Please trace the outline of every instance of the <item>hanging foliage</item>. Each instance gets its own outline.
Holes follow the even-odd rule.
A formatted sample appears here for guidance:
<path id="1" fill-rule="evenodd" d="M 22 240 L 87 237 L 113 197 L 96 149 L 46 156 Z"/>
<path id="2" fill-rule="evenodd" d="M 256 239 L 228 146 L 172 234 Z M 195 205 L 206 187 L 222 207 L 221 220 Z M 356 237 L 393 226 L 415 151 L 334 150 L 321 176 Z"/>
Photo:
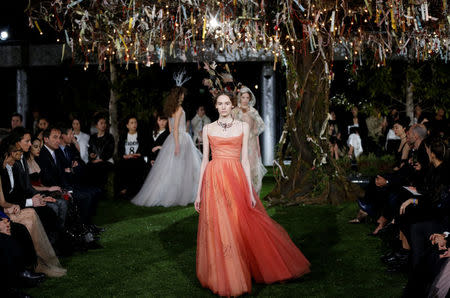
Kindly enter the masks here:
<path id="1" fill-rule="evenodd" d="M 46 22 L 59 33 L 59 41 L 65 41 L 67 47 L 84 55 L 86 68 L 93 59 L 103 66 L 112 57 L 123 63 L 143 64 L 147 66 L 155 62 L 164 67 L 168 57 L 173 56 L 185 61 L 189 55 L 200 60 L 207 52 L 227 52 L 232 54 L 242 50 L 258 53 L 267 53 L 274 56 L 275 62 L 279 61 L 283 53 L 296 52 L 322 52 L 326 46 L 336 47 L 347 60 L 359 63 L 365 48 L 371 48 L 375 62 L 382 65 L 391 54 L 422 60 L 437 56 L 446 61 L 449 57 L 450 27 L 447 0 L 368 0 L 360 1 L 278 0 L 274 1 L 254 0 L 180 0 L 176 1 L 158 0 L 99 0 L 95 1 L 79 0 L 32 0 L 27 10 L 30 25 L 45 35 L 38 23 Z M 329 61 L 324 65 L 328 74 L 332 76 Z"/>

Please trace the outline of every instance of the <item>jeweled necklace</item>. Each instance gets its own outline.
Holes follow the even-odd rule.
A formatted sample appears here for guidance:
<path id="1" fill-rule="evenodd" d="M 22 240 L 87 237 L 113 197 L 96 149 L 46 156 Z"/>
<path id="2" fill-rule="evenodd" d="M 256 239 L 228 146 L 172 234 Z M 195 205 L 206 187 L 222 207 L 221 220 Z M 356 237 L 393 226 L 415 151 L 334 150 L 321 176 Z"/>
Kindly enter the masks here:
<path id="1" fill-rule="evenodd" d="M 229 128 L 231 128 L 234 122 L 234 119 L 231 119 L 233 120 L 229 123 L 225 123 L 221 122 L 218 120 L 217 119 L 217 123 L 221 128 L 222 126 L 222 128 L 224 132 Z"/>

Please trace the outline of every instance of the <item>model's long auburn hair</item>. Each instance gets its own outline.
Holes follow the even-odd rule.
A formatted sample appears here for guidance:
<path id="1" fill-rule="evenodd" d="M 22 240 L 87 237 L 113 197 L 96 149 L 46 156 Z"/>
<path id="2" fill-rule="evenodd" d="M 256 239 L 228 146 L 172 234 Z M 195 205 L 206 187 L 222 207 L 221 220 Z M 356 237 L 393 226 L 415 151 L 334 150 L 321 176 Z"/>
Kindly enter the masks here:
<path id="1" fill-rule="evenodd" d="M 169 94 L 166 99 L 164 107 L 164 113 L 167 117 L 171 117 L 177 110 L 178 108 L 181 104 L 179 100 L 182 94 L 186 95 L 187 91 L 187 89 L 183 87 L 177 87 L 179 86 L 172 88 Z"/>

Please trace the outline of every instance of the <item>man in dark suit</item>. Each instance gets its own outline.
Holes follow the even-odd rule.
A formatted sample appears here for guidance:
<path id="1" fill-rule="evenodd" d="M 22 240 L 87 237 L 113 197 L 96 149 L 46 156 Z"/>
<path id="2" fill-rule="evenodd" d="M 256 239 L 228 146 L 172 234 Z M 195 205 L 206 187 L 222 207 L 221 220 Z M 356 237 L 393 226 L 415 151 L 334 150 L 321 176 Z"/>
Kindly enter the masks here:
<path id="1" fill-rule="evenodd" d="M 41 150 L 40 156 L 36 160 L 41 169 L 41 182 L 45 185 L 55 185 L 71 192 L 75 203 L 78 207 L 80 211 L 81 222 L 89 225 L 94 206 L 94 199 L 92 194 L 81 190 L 75 185 L 71 184 L 68 179 L 68 175 L 71 171 L 71 168 L 66 168 L 66 162 L 64 159 L 64 154 L 60 148 L 61 131 L 58 128 L 50 127 L 43 132 L 44 141 L 44 145 Z"/>

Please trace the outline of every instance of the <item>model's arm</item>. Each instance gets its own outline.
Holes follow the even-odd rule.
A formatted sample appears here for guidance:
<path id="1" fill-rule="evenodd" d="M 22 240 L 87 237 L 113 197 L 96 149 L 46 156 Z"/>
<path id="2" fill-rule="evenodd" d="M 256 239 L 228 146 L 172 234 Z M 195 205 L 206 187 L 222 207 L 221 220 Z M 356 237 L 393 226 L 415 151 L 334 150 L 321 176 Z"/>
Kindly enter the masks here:
<path id="1" fill-rule="evenodd" d="M 204 172 L 208 163 L 209 163 L 209 142 L 207 134 L 207 126 L 206 124 L 203 128 L 203 134 L 202 132 L 203 140 L 203 154 L 200 172 L 199 182 L 198 186 L 197 195 L 195 202 L 195 208 L 197 212 L 201 212 L 200 211 L 201 191 L 203 179 Z"/>
<path id="2" fill-rule="evenodd" d="M 246 176 L 250 194 L 252 208 L 256 205 L 256 201 L 253 195 L 253 190 L 251 182 L 250 165 L 248 157 L 248 146 L 249 132 L 249 128 L 248 124 L 244 122 L 243 124 L 244 134 L 242 149 L 241 154 L 241 162 Z"/>
<path id="3" fill-rule="evenodd" d="M 179 145 L 179 124 L 182 112 L 182 108 L 180 106 L 175 113 L 174 122 L 173 132 L 175 143 L 175 155 L 178 155 L 179 153 L 180 148 Z"/>

